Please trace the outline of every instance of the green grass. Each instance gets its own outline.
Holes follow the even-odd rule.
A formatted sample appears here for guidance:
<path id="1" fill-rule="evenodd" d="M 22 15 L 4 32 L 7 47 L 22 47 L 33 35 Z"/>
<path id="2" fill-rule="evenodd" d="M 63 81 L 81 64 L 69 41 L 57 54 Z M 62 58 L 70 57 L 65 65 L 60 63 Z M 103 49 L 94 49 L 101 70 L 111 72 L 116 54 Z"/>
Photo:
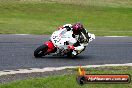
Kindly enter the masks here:
<path id="1" fill-rule="evenodd" d="M 54 31 L 61 25 L 68 23 L 82 22 L 84 25 L 89 31 L 90 32 L 96 34 L 94 35 L 103 36 L 115 35 L 124 36 L 132 36 L 132 0 L 125 0 L 127 1 L 119 0 L 116 1 L 112 0 L 106 0 L 104 3 L 104 0 L 93 0 L 95 1 L 89 0 L 81 0 L 83 1 L 77 0 L 75 3 L 75 0 L 71 0 L 71 2 L 68 1 L 70 0 L 54 0 L 54 2 L 51 0 L 42 0 L 41 2 L 37 0 L 25 0 L 27 1 L 19 0 L 0 0 L 0 34 L 50 34 Z"/>
<path id="2" fill-rule="evenodd" d="M 64 75 L 56 76 L 41 78 L 34 79 L 30 79 L 19 81 L 9 83 L 5 84 L 0 84 L 0 88 L 132 88 L 132 83 L 126 84 L 86 84 L 82 86 L 78 85 L 76 81 L 77 72 L 77 69 L 74 69 L 76 72 L 75 74 Z M 87 69 L 87 73 L 94 74 L 128 74 L 132 75 L 132 67 L 128 67 L 124 66 L 126 67 L 105 67 L 93 68 L 89 68 Z"/>

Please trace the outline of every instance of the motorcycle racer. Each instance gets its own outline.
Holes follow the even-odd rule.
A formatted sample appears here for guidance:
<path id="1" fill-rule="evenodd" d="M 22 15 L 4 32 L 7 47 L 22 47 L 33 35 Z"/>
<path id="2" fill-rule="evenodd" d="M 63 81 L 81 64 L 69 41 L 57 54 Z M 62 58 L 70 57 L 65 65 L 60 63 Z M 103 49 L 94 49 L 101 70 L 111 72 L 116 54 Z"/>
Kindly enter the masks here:
<path id="1" fill-rule="evenodd" d="M 61 27 L 58 28 L 58 30 L 53 32 L 49 40 L 45 42 L 34 51 L 34 54 L 35 58 L 39 58 L 44 56 L 46 55 L 61 56 L 65 56 L 65 55 L 71 58 L 75 57 L 76 56 L 81 53 L 81 52 L 85 50 L 86 47 L 89 43 L 91 41 L 94 39 L 95 39 L 95 35 L 90 33 L 85 29 L 81 23 L 76 23 L 72 25 L 70 24 L 66 24 Z"/>
<path id="2" fill-rule="evenodd" d="M 66 24 L 61 27 L 58 28 L 58 30 L 65 29 L 67 31 L 73 31 L 72 37 L 76 39 L 78 41 L 72 45 L 68 45 L 68 47 L 71 51 L 69 54 L 69 56 L 73 56 L 73 57 L 80 53 L 85 49 L 89 42 L 93 40 L 94 38 L 95 40 L 95 35 L 90 33 L 88 33 L 88 32 L 83 26 L 81 23 L 76 23 L 72 25 L 70 24 Z"/>

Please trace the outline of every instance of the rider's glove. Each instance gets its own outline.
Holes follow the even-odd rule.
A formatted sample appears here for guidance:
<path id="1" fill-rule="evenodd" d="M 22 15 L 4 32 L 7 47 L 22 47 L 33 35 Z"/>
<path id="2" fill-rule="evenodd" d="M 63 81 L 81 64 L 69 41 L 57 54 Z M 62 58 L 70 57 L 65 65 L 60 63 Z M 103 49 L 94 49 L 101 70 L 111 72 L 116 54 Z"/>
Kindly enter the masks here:
<path id="1" fill-rule="evenodd" d="M 68 45 L 68 49 L 73 50 L 75 49 L 73 45 Z"/>

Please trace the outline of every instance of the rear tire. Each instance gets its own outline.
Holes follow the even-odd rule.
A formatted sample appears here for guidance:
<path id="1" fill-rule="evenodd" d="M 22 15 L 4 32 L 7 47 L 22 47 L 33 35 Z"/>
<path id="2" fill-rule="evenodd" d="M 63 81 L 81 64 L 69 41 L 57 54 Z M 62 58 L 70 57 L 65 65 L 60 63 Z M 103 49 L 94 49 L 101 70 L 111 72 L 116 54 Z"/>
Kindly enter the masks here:
<path id="1" fill-rule="evenodd" d="M 70 58 L 74 58 L 78 55 L 73 55 L 72 53 L 72 49 L 71 51 L 67 53 L 67 57 Z"/>
<path id="2" fill-rule="evenodd" d="M 46 53 L 48 49 L 49 48 L 45 45 L 41 45 L 41 46 L 37 48 L 34 52 L 34 54 L 35 58 L 39 58 L 46 55 Z"/>

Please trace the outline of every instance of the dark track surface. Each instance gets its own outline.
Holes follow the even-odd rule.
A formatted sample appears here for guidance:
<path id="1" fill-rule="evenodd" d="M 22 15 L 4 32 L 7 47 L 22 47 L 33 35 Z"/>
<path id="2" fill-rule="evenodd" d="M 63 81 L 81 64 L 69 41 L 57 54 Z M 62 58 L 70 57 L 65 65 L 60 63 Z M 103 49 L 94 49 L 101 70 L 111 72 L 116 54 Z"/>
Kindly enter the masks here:
<path id="1" fill-rule="evenodd" d="M 59 57 L 47 56 L 43 58 L 38 59 L 34 58 L 33 53 L 33 52 L 38 46 L 42 45 L 43 41 L 47 41 L 49 38 L 49 36 L 43 35 L 45 36 L 29 35 L 0 35 L 0 71 L 3 70 L 23 69 L 30 68 L 38 68 L 51 67 L 70 66 L 86 65 L 111 64 L 115 64 L 132 63 L 132 37 L 115 37 L 117 38 L 109 37 L 96 37 L 96 40 L 95 40 L 89 44 L 85 51 L 76 58 L 75 59 L 71 59 L 64 57 Z"/>

